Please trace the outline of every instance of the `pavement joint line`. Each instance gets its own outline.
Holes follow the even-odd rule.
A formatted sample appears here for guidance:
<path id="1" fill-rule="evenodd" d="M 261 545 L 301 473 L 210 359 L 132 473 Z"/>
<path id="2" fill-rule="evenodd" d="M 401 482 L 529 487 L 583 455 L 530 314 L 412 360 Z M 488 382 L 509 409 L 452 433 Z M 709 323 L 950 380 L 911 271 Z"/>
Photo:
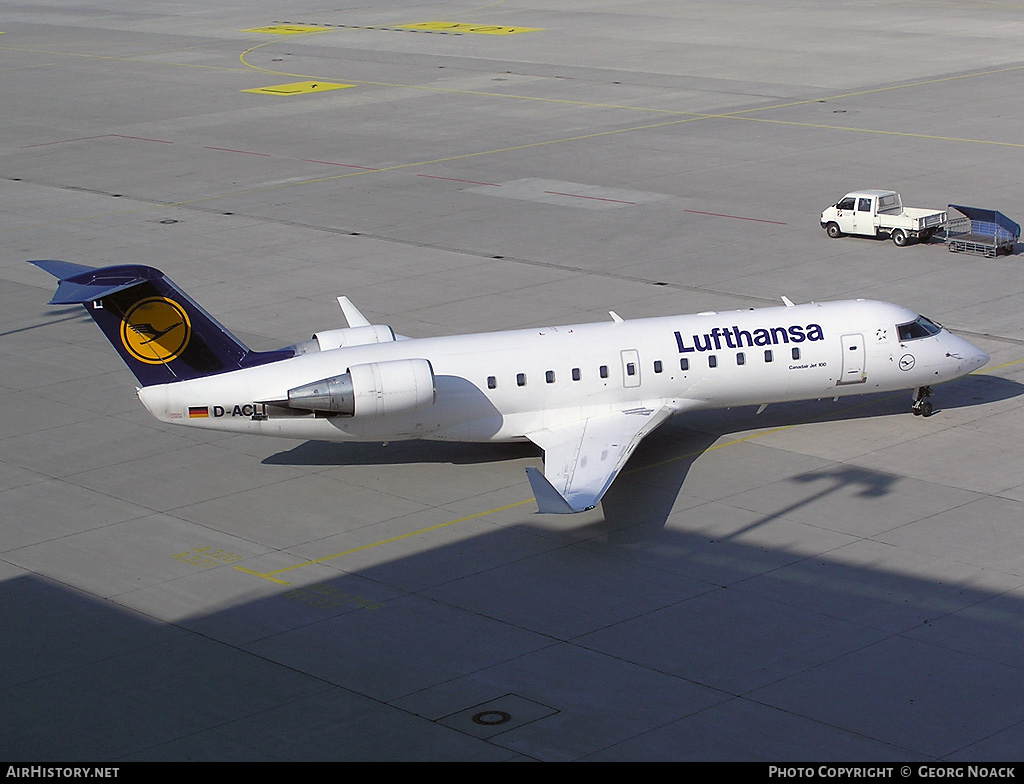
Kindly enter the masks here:
<path id="1" fill-rule="evenodd" d="M 1021 148 L 1024 144 L 992 140 L 963 138 L 782 120 L 746 115 L 816 103 L 823 103 L 867 95 L 1021 70 L 1021 65 L 868 89 L 822 98 L 801 100 L 723 113 L 704 113 L 546 98 L 480 91 L 462 90 L 431 86 L 348 80 L 354 84 L 411 89 L 486 97 L 534 101 L 600 108 L 686 116 L 679 119 L 532 143 L 374 169 L 368 169 L 326 177 L 262 187 L 167 204 L 162 206 L 186 206 L 200 202 L 295 185 L 305 185 L 373 172 L 384 172 L 548 145 L 679 124 L 698 120 L 731 119 L 831 130 Z M 276 575 L 435 531 L 531 503 L 530 498 L 336 553 L 267 572 L 258 572 L 239 565 L 236 569 L 280 584 L 289 585 Z M 631 474 L 790 429 L 797 424 L 789 424 L 754 433 L 624 472 Z M 140 54 L 132 57 L 37 50 L 5 46 L 6 50 L 101 59 L 237 71 L 237 68 L 144 60 Z M 244 59 L 252 52 L 280 41 L 273 39 L 243 51 L 239 59 L 245 68 L 273 75 L 302 78 L 306 75 L 276 71 L 251 64 Z M 981 370 L 976 374 L 986 374 L 1024 362 L 1023 358 Z"/>
<path id="2" fill-rule="evenodd" d="M 678 119 L 602 131 L 450 156 L 422 161 L 416 161 L 379 168 L 369 168 L 323 177 L 311 178 L 204 196 L 162 205 L 166 207 L 187 206 L 204 202 L 264 192 L 284 187 L 304 186 L 372 173 L 398 171 L 403 169 L 449 162 L 619 134 L 665 127 L 699 120 L 718 119 L 732 119 L 800 127 L 925 139 L 950 142 L 1024 148 L 1024 143 L 1004 142 L 994 140 L 972 139 L 810 123 L 743 116 L 755 112 L 760 112 L 863 95 L 1024 69 L 1021 65 L 879 88 L 838 95 L 831 98 L 802 100 L 726 113 L 696 113 L 572 101 L 561 99 L 544 99 L 505 94 L 450 90 L 434 87 L 346 80 L 351 83 L 430 90 L 483 96 L 535 100 L 603 108 L 687 115 Z M 274 71 L 249 64 L 245 60 L 246 54 L 281 41 L 266 41 L 242 52 L 239 59 L 247 67 L 264 73 L 297 78 L 319 78 L 306 75 Z M 107 59 L 132 59 L 110 56 L 103 56 Z M 75 220 L 87 220 L 98 216 L 86 216 Z M 2 232 L 17 230 L 18 226 L 1 230 Z"/>
<path id="3" fill-rule="evenodd" d="M 744 116 L 751 113 L 840 100 L 891 91 L 937 84 L 1010 72 L 1024 69 L 1024 65 L 1018 65 L 886 86 L 839 94 L 822 98 L 804 99 L 724 113 L 705 113 L 657 108 L 558 99 L 481 91 L 462 90 L 426 85 L 418 85 L 345 79 L 349 83 L 360 85 L 392 87 L 499 98 L 556 103 L 587 107 L 680 115 L 687 115 L 688 119 L 732 119 L 783 124 L 821 129 L 903 136 L 953 142 L 987 144 L 1017 148 L 1024 147 L 1019 143 L 951 137 L 933 136 L 922 134 L 788 121 Z M 314 76 L 267 69 L 247 62 L 246 55 L 261 48 L 282 42 L 274 40 L 264 42 L 242 52 L 239 60 L 244 66 L 266 74 L 292 78 L 323 78 Z"/>
<path id="4" fill-rule="evenodd" d="M 992 140 L 934 136 L 912 133 L 795 122 L 742 116 L 747 114 L 816 103 L 821 103 L 885 92 L 1000 74 L 1024 69 L 1024 64 L 979 71 L 837 94 L 821 98 L 805 99 L 724 113 L 701 113 L 650 107 L 644 107 L 535 97 L 513 94 L 466 90 L 458 90 L 436 86 L 353 80 L 345 81 L 358 85 L 390 87 L 509 99 L 557 103 L 598 108 L 671 114 L 685 114 L 691 119 L 740 119 L 759 122 L 769 122 L 803 127 L 910 137 L 962 143 L 988 144 L 1016 148 L 1024 147 L 1024 143 L 1003 142 Z M 155 61 L 142 58 L 165 52 L 159 52 L 132 56 L 102 55 L 0 46 L 0 49 L 25 52 L 144 63 L 158 65 L 183 66 L 238 72 L 238 68 L 221 66 Z M 243 69 L 249 69 L 272 75 L 293 78 L 324 78 L 305 74 L 298 74 L 264 68 L 245 61 L 246 55 L 264 47 L 284 43 L 279 40 L 270 40 L 244 50 L 239 57 Z M 343 28 L 324 28 L 288 38 L 317 34 Z M 188 50 L 220 43 L 183 48 Z M 182 51 L 176 48 L 167 52 Z"/>

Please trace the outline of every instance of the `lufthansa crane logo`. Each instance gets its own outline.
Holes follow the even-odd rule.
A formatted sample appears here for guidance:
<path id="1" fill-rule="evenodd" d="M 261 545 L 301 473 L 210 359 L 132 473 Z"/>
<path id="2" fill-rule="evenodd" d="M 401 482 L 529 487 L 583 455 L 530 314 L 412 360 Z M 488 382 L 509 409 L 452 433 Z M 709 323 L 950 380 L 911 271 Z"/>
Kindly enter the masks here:
<path id="1" fill-rule="evenodd" d="M 183 307 L 173 300 L 163 297 L 151 297 L 139 301 L 129 308 L 121 321 L 120 334 L 124 346 L 132 357 L 146 364 L 160 364 L 172 361 L 182 354 L 189 342 L 191 335 L 190 321 Z"/>

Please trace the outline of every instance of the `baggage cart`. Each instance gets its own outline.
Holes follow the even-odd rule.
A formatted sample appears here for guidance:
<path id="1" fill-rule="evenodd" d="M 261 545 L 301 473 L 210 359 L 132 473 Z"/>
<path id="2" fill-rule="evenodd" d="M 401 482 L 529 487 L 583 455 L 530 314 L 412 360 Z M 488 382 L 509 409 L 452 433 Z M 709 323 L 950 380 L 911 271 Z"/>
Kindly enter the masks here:
<path id="1" fill-rule="evenodd" d="M 945 225 L 945 241 L 950 252 L 966 252 L 991 258 L 1001 253 L 1011 254 L 1020 236 L 1020 226 L 998 211 L 980 208 L 949 204 L 947 211 L 947 221 Z"/>

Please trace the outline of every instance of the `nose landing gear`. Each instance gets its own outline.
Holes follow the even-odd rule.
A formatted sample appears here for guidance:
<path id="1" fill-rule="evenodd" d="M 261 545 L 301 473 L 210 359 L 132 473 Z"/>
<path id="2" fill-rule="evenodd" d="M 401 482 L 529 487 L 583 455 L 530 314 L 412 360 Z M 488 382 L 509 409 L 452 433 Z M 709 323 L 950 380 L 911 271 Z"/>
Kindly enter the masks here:
<path id="1" fill-rule="evenodd" d="M 912 411 L 915 416 L 922 416 L 927 417 L 932 415 L 933 411 L 933 405 L 928 399 L 932 393 L 932 389 L 928 386 L 916 388 L 914 393 L 914 397 L 912 405 Z"/>

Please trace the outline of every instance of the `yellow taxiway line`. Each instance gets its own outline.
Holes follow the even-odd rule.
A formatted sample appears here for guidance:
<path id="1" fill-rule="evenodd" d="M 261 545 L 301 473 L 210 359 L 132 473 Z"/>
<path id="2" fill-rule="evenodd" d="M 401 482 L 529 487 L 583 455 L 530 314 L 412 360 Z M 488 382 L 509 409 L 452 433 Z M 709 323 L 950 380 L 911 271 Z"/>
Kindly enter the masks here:
<path id="1" fill-rule="evenodd" d="M 296 570 L 324 563 L 339 558 L 426 534 L 465 522 L 523 506 L 535 502 L 533 497 L 405 533 L 314 559 L 301 561 L 286 567 L 265 572 L 261 572 L 238 565 L 233 567 L 239 571 L 283 585 L 291 584 L 278 576 Z M 784 425 L 753 433 L 713 445 L 709 447 L 684 453 L 662 461 L 646 464 L 622 473 L 623 476 L 637 473 L 699 456 L 705 453 L 734 446 L 791 429 L 798 426 L 824 420 L 828 416 L 797 423 Z M 998 370 L 1024 363 L 1024 357 L 976 371 L 969 375 L 986 375 Z M 876 399 L 859 404 L 865 406 L 875 404 Z M 886 399 L 893 399 L 899 395 L 895 394 Z"/>

